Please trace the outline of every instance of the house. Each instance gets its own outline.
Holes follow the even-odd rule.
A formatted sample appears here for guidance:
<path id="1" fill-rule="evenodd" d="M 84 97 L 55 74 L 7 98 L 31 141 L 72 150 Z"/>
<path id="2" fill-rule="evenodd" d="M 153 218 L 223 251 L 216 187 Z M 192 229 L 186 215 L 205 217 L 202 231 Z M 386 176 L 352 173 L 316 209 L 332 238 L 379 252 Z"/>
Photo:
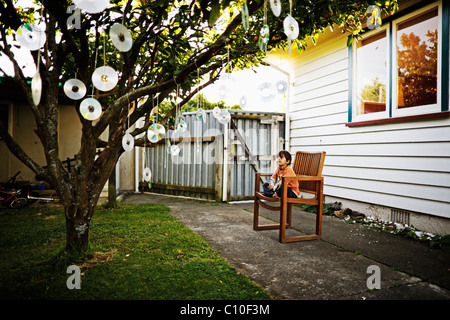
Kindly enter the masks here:
<path id="1" fill-rule="evenodd" d="M 324 192 L 327 203 L 341 201 L 343 207 L 353 209 L 380 220 L 398 222 L 414 225 L 417 229 L 439 234 L 450 234 L 450 127 L 449 92 L 449 1 L 400 1 L 400 10 L 392 16 L 384 17 L 382 26 L 365 31 L 360 41 L 347 45 L 347 34 L 343 34 L 339 28 L 327 29 L 319 38 L 315 45 L 311 42 L 301 54 L 294 49 L 289 57 L 285 52 L 272 52 L 269 61 L 290 73 L 291 85 L 290 103 L 286 119 L 291 154 L 301 150 L 322 150 L 327 152 L 323 174 L 325 181 Z"/>

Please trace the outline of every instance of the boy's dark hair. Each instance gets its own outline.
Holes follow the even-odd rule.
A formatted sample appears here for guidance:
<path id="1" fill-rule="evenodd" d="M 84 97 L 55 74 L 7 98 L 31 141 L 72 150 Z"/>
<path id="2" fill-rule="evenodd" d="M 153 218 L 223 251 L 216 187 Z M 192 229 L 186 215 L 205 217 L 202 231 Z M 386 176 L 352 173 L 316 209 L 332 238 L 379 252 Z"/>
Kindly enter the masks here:
<path id="1" fill-rule="evenodd" d="M 289 161 L 288 165 L 290 165 L 292 161 L 292 157 L 290 153 L 288 151 L 284 150 L 283 150 L 278 153 L 278 157 L 283 157 L 288 161 Z"/>

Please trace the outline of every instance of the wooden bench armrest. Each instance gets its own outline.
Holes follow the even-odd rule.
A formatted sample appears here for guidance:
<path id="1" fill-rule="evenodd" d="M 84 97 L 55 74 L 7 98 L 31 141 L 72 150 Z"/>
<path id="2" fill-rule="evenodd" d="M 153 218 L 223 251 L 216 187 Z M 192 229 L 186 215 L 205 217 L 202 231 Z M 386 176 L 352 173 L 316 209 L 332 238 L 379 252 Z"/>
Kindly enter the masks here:
<path id="1" fill-rule="evenodd" d="M 271 176 L 274 174 L 272 173 L 255 173 L 256 176 L 261 176 L 259 177 L 264 176 Z"/>
<path id="2" fill-rule="evenodd" d="M 302 175 L 298 175 L 294 177 L 283 177 L 282 179 L 286 181 L 322 181 L 324 180 L 322 176 L 312 176 Z"/>

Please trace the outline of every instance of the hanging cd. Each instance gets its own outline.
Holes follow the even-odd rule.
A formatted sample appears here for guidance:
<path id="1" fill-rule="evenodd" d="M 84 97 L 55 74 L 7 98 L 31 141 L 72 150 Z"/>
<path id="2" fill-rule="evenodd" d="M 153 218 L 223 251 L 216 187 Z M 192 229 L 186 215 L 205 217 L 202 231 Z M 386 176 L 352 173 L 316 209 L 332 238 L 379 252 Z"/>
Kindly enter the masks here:
<path id="1" fill-rule="evenodd" d="M 130 32 L 126 27 L 119 23 L 115 23 L 111 26 L 110 31 L 110 37 L 113 44 L 118 50 L 122 52 L 126 52 L 130 50 L 133 42 L 132 37 Z"/>
<path id="2" fill-rule="evenodd" d="M 286 92 L 287 88 L 287 82 L 283 80 L 280 80 L 276 82 L 276 88 L 278 93 L 281 94 L 285 92 Z"/>
<path id="3" fill-rule="evenodd" d="M 16 32 L 16 39 L 19 43 L 22 46 L 29 49 L 29 50 L 34 51 L 39 49 L 43 47 L 46 41 L 46 35 L 44 31 L 40 30 L 40 28 L 33 24 L 24 24 L 19 27 Z"/>
<path id="4" fill-rule="evenodd" d="M 217 118 L 220 123 L 222 124 L 226 124 L 230 121 L 231 117 L 230 113 L 229 113 L 228 109 L 222 109 L 220 113 Z"/>
<path id="5" fill-rule="evenodd" d="M 260 35 L 258 44 L 260 49 L 263 51 L 264 51 L 268 48 L 267 47 L 269 40 L 270 30 L 268 25 L 264 25 L 261 29 L 260 31 Z"/>
<path id="6" fill-rule="evenodd" d="M 242 8 L 242 19 L 243 27 L 245 31 L 248 31 L 249 27 L 249 12 L 247 4 L 247 1 L 245 1 Z"/>
<path id="7" fill-rule="evenodd" d="M 245 108 L 247 104 L 247 100 L 246 96 L 242 96 L 239 102 L 239 104 L 241 108 Z"/>
<path id="8" fill-rule="evenodd" d="M 134 144 L 134 139 L 132 135 L 128 133 L 126 133 L 123 138 L 122 140 L 122 144 L 123 148 L 126 152 L 133 150 Z"/>
<path id="9" fill-rule="evenodd" d="M 284 20 L 283 24 L 284 28 L 284 32 L 288 38 L 292 40 L 295 39 L 299 36 L 299 28 L 298 23 L 292 16 L 288 15 Z"/>
<path id="10" fill-rule="evenodd" d="M 65 82 L 63 89 L 65 94 L 70 98 L 74 100 L 78 100 L 84 97 L 86 93 L 86 87 L 82 81 L 77 79 L 70 79 Z"/>
<path id="11" fill-rule="evenodd" d="M 221 110 L 219 107 L 215 107 L 213 110 L 213 114 L 214 118 L 218 118 L 219 114 L 220 114 Z"/>
<path id="12" fill-rule="evenodd" d="M 143 177 L 144 181 L 148 181 L 147 182 L 151 180 L 151 176 L 152 176 L 150 168 L 146 167 L 145 167 L 143 171 Z"/>
<path id="13" fill-rule="evenodd" d="M 259 85 L 258 89 L 260 94 L 260 97 L 263 102 L 270 102 L 274 97 L 274 87 L 271 83 L 267 82 L 265 82 L 260 85 Z"/>
<path id="14" fill-rule="evenodd" d="M 270 3 L 271 9 L 274 15 L 278 17 L 279 15 L 280 17 L 281 9 L 281 1 L 279 0 L 270 0 Z"/>
<path id="15" fill-rule="evenodd" d="M 206 122 L 206 113 L 204 109 L 203 108 L 199 108 L 196 113 L 196 119 L 198 120 L 202 120 L 205 124 Z"/>
<path id="16" fill-rule="evenodd" d="M 104 10 L 109 6 L 110 2 L 109 0 L 73 0 L 74 4 L 79 8 L 89 13 L 98 13 Z"/>
<path id="17" fill-rule="evenodd" d="M 152 124 L 149 128 L 147 132 L 147 136 L 150 142 L 155 143 L 162 139 L 165 135 L 166 132 L 165 127 L 158 123 L 155 124 Z"/>
<path id="18" fill-rule="evenodd" d="M 41 79 L 39 71 L 36 71 L 36 72 L 32 79 L 31 84 L 32 97 L 33 101 L 36 106 L 39 105 L 40 99 L 41 99 L 42 85 L 42 79 Z"/>
<path id="19" fill-rule="evenodd" d="M 170 148 L 170 154 L 173 156 L 177 156 L 179 154 L 180 150 L 179 146 L 177 145 L 171 145 Z"/>
<path id="20" fill-rule="evenodd" d="M 92 98 L 85 98 L 81 103 L 79 109 L 81 114 L 85 119 L 93 121 L 99 118 L 102 112 L 102 108 L 100 103 L 96 99 Z"/>
<path id="21" fill-rule="evenodd" d="M 187 126 L 188 126 L 185 120 L 183 119 L 185 118 L 180 117 L 179 121 L 178 119 L 178 124 L 176 126 L 176 130 L 183 133 L 184 132 L 187 130 Z"/>
<path id="22" fill-rule="evenodd" d="M 92 81 L 95 87 L 100 90 L 103 91 L 109 91 L 111 90 L 117 85 L 118 81 L 118 76 L 116 71 L 112 68 L 108 66 L 103 66 L 98 68 L 93 72 L 92 77 Z"/>

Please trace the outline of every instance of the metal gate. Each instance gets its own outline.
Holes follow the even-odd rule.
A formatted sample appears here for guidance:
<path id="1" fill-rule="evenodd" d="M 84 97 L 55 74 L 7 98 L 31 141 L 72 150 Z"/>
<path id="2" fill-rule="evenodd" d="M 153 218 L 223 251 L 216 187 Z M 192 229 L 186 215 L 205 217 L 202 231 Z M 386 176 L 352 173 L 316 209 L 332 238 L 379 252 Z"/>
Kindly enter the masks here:
<path id="1" fill-rule="evenodd" d="M 220 123 L 213 115 L 212 111 L 206 111 L 205 120 L 199 120 L 195 111 L 183 114 L 188 126 L 184 133 L 168 131 L 165 138 L 155 146 L 146 148 L 146 162 L 152 173 L 152 181 L 151 192 L 219 201 L 227 201 L 251 199 L 254 193 L 254 180 L 255 172 L 272 172 L 274 168 L 274 160 L 277 152 L 284 148 L 284 113 L 264 113 L 246 112 L 239 110 L 230 110 L 231 120 L 225 125 Z M 169 150 L 177 149 L 174 145 L 180 149 L 177 155 Z"/>

